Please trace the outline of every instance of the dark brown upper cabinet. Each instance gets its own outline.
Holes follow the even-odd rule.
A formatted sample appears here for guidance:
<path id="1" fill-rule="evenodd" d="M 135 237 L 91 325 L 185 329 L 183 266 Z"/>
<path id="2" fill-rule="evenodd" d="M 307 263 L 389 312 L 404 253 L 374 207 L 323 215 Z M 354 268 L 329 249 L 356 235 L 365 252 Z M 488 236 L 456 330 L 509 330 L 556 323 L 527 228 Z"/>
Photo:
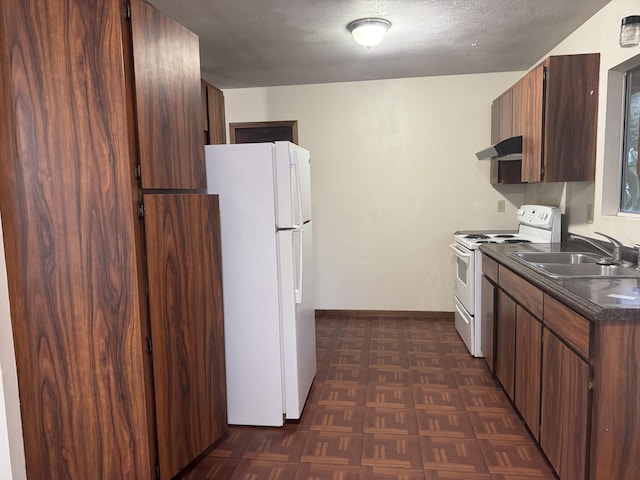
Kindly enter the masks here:
<path id="1" fill-rule="evenodd" d="M 202 81 L 202 117 L 203 115 L 204 144 L 226 144 L 226 128 L 224 93 L 216 87 L 203 80 Z"/>
<path id="2" fill-rule="evenodd" d="M 494 144 L 511 137 L 515 135 L 519 127 L 519 122 L 517 118 L 517 111 L 515 107 L 519 102 L 518 91 L 515 86 L 505 92 L 492 103 L 491 114 L 491 143 Z M 521 176 L 521 161 L 500 161 L 491 159 L 490 180 L 492 184 L 502 184 L 519 183 Z"/>
<path id="3" fill-rule="evenodd" d="M 138 0 L 131 2 L 131 39 L 133 59 L 133 70 L 140 170 L 142 189 L 206 189 L 206 177 L 203 145 L 201 140 L 202 124 L 199 41 L 197 36 L 146 2 Z"/>
<path id="4" fill-rule="evenodd" d="M 491 183 L 516 183 L 590 181 L 595 180 L 595 165 L 599 72 L 599 53 L 575 55 L 550 56 L 528 73 L 505 93 L 512 99 L 512 109 L 503 106 L 503 95 L 497 99 L 492 107 L 492 142 L 519 135 L 523 136 L 523 157 L 521 161 L 498 162 L 492 161 Z M 521 171 L 518 179 L 514 174 L 515 169 Z M 503 168 L 507 173 L 500 174 Z"/>

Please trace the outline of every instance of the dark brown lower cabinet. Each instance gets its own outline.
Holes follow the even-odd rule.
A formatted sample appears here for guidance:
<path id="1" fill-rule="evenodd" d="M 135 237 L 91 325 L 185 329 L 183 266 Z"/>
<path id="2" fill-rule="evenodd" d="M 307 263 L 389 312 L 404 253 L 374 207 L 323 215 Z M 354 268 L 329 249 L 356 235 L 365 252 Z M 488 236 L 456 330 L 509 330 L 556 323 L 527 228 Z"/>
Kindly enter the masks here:
<path id="1" fill-rule="evenodd" d="M 563 343 L 546 328 L 543 333 L 543 355 L 542 366 L 543 372 L 542 381 L 540 445 L 554 468 L 562 480 L 582 480 L 586 479 L 587 459 L 588 425 L 590 420 L 589 399 L 589 365 Z M 616 408 L 613 404 L 609 408 Z"/>
<path id="2" fill-rule="evenodd" d="M 482 277 L 481 328 L 481 342 L 483 355 L 490 371 L 494 373 L 495 363 L 495 359 L 494 352 L 495 348 L 494 337 L 495 328 L 494 321 L 495 317 L 496 289 L 495 285 L 485 277 Z"/>
<path id="3" fill-rule="evenodd" d="M 509 397 L 513 400 L 514 396 L 515 354 L 516 307 L 515 301 L 501 290 L 499 290 L 497 295 L 498 301 L 496 320 L 497 325 L 496 344 L 495 373 Z"/>
<path id="4" fill-rule="evenodd" d="M 483 258 L 483 274 L 492 282 L 482 282 L 495 290 L 495 374 L 534 436 L 561 480 L 615 480 L 640 479 L 640 423 L 637 419 L 640 394 L 640 376 L 637 372 L 640 361 L 640 317 L 629 316 L 624 319 L 592 318 L 572 309 L 557 292 L 544 291 L 527 279 L 492 258 L 487 261 Z M 492 293 L 487 293 L 490 303 Z"/>
<path id="5" fill-rule="evenodd" d="M 517 312 L 515 350 L 515 395 L 514 402 L 535 438 L 538 438 L 540 402 L 541 357 L 542 325 L 540 321 L 518 305 Z"/>

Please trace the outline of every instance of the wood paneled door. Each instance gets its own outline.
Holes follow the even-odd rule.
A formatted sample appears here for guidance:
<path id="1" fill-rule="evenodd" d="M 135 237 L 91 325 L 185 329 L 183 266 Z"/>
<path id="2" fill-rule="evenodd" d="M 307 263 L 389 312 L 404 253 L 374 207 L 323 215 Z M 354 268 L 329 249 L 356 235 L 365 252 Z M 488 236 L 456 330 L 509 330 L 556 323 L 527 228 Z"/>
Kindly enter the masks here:
<path id="1" fill-rule="evenodd" d="M 126 133 L 127 107 L 121 44 L 122 4 L 111 0 L 48 0 L 3 0 L 0 6 L 0 194 L 9 292 L 18 376 L 27 473 L 29 480 L 106 479 L 150 479 L 153 473 L 148 441 L 141 329 L 132 208 L 130 151 Z"/>
<path id="2" fill-rule="evenodd" d="M 202 118 L 199 41 L 196 35 L 167 17 L 153 6 L 142 0 L 131 0 L 131 26 L 136 112 L 142 188 L 149 189 L 206 189 L 206 178 L 203 148 L 201 138 Z"/>
<path id="3" fill-rule="evenodd" d="M 501 383 L 508 395 L 513 400 L 514 396 L 515 366 L 515 342 L 516 320 L 516 304 L 514 300 L 499 289 L 497 296 L 498 300 L 496 321 L 497 325 L 495 367 L 495 374 Z"/>
<path id="4" fill-rule="evenodd" d="M 544 373 L 542 383 L 540 441 L 540 445 L 554 468 L 562 480 L 582 480 L 586 478 L 589 413 L 589 365 L 565 345 L 545 327 L 543 334 L 544 343 L 542 368 Z M 615 408 L 614 404 L 609 408 Z"/>
<path id="5" fill-rule="evenodd" d="M 516 335 L 515 388 L 515 394 L 514 403 L 530 429 L 534 437 L 538 439 L 540 411 L 540 395 L 542 340 L 542 325 L 540 321 L 521 307 L 517 305 L 516 328 Z"/>
<path id="6" fill-rule="evenodd" d="M 145 227 L 147 247 L 150 310 L 160 470 L 165 478 L 171 478 L 226 431 L 226 407 L 225 396 L 220 393 L 225 391 L 224 351 L 222 287 L 218 197 L 213 195 L 145 195 Z"/>
<path id="7" fill-rule="evenodd" d="M 481 331 L 481 340 L 482 352 L 489 369 L 492 373 L 494 371 L 495 349 L 495 324 L 496 302 L 496 286 L 484 276 L 482 278 L 482 292 Z"/>

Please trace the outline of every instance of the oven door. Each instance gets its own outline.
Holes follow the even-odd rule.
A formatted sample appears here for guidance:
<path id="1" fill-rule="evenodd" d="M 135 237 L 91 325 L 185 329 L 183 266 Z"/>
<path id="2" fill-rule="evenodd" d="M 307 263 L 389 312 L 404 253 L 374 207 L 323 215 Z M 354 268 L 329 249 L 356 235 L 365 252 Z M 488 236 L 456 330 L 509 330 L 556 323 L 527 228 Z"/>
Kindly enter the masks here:
<path id="1" fill-rule="evenodd" d="M 469 314 L 473 316 L 475 313 L 474 309 L 475 305 L 474 299 L 475 295 L 474 275 L 475 269 L 475 252 L 464 247 L 456 243 L 449 245 L 455 255 L 454 260 L 455 268 L 455 297 L 464 307 Z"/>

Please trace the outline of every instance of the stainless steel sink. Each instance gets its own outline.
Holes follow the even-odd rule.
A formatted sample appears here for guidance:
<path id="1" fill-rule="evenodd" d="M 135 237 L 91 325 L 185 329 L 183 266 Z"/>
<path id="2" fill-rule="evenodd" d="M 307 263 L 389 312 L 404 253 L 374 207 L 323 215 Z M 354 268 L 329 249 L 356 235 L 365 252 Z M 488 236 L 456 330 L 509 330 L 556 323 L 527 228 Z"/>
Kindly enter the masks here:
<path id="1" fill-rule="evenodd" d="M 615 265 L 600 265 L 593 263 L 560 264 L 548 263 L 532 263 L 531 266 L 552 277 L 636 277 L 640 278 L 640 272 L 632 267 L 626 267 Z"/>
<path id="2" fill-rule="evenodd" d="M 577 277 L 608 278 L 615 277 L 640 278 L 640 270 L 633 267 L 629 267 L 617 265 L 600 265 L 596 263 L 604 257 L 596 253 L 588 252 L 517 252 L 513 256 L 518 259 L 530 267 L 550 277 L 557 278 Z"/>
<path id="3" fill-rule="evenodd" d="M 589 252 L 519 252 L 514 255 L 523 261 L 530 263 L 556 264 L 571 265 L 576 264 L 595 263 L 602 258 L 602 255 Z"/>

